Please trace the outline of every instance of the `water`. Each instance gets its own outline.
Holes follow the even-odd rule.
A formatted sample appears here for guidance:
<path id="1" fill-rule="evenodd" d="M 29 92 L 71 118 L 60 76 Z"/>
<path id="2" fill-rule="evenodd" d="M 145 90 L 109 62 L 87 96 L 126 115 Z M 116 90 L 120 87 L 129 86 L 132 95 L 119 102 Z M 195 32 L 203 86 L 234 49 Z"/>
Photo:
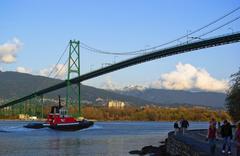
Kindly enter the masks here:
<path id="1" fill-rule="evenodd" d="M 0 155 L 8 156 L 40 156 L 45 155 L 50 156 L 73 155 L 77 155 L 90 156 L 94 155 L 105 156 L 124 156 L 129 155 L 128 151 L 135 150 L 140 150 L 142 147 L 150 145 L 159 146 L 159 142 L 164 140 L 167 136 L 168 132 L 173 129 L 173 122 L 96 122 L 94 126 L 88 129 L 74 132 L 65 132 L 57 131 L 47 128 L 35 130 L 23 128 L 22 126 L 28 122 L 10 121 L 0 121 Z M 207 123 L 201 122 L 190 122 L 190 129 L 207 128 Z"/>

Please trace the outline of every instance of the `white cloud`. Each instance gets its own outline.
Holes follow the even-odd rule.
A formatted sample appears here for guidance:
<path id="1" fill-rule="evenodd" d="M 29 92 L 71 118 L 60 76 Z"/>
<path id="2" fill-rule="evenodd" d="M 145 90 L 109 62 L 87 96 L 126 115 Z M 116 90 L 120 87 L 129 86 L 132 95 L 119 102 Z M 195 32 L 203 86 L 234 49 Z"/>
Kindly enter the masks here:
<path id="1" fill-rule="evenodd" d="M 21 67 L 17 67 L 16 70 L 17 72 L 24 73 L 31 73 L 32 71 L 32 70 L 27 68 Z"/>
<path id="2" fill-rule="evenodd" d="M 7 63 L 11 63 L 16 61 L 16 56 L 17 52 L 21 49 L 22 45 L 23 45 L 19 39 L 15 38 L 13 38 L 12 41 L 9 41 L 5 43 L 0 45 L 0 62 Z"/>
<path id="3" fill-rule="evenodd" d="M 205 69 L 199 68 L 196 67 L 190 64 L 186 64 L 178 63 L 175 70 L 167 73 L 162 74 L 159 79 L 155 81 L 150 83 L 146 83 L 139 85 L 131 85 L 124 87 L 123 88 L 123 84 L 119 84 L 115 82 L 112 81 L 111 77 L 107 77 L 101 87 L 105 89 L 116 90 L 116 89 L 121 90 L 128 90 L 132 89 L 143 90 L 146 88 L 168 89 L 173 90 L 189 90 L 194 91 L 198 90 L 205 91 L 224 92 L 228 89 L 229 85 L 227 80 L 219 80 L 211 76 Z"/>
<path id="4" fill-rule="evenodd" d="M 114 90 L 119 89 L 121 88 L 119 84 L 118 86 L 118 84 L 113 82 L 110 76 L 108 76 L 102 84 L 101 87 L 102 88 L 110 90 Z"/>
<path id="5" fill-rule="evenodd" d="M 162 88 L 166 89 L 183 90 L 192 90 L 196 89 L 206 91 L 211 91 L 224 92 L 227 90 L 228 86 L 228 82 L 225 80 L 219 80 L 212 77 L 205 69 L 197 68 L 193 66 L 190 64 L 186 64 L 178 63 L 176 66 L 176 70 L 171 72 L 167 73 L 161 75 L 160 79 L 150 84 L 151 89 L 152 88 Z"/>
<path id="6" fill-rule="evenodd" d="M 50 68 L 45 68 L 39 71 L 39 75 L 45 76 L 49 76 L 49 73 L 50 75 L 50 77 L 62 79 L 66 79 L 67 71 L 67 67 L 62 64 L 58 64 L 55 68 L 55 66 L 48 67 Z M 51 75 L 50 73 L 51 72 Z"/>

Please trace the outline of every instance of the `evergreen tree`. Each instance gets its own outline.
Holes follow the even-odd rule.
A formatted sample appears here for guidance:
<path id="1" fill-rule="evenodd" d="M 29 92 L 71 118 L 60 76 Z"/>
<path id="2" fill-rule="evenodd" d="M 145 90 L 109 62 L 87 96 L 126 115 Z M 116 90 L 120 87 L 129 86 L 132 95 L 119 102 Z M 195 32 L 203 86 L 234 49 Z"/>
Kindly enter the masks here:
<path id="1" fill-rule="evenodd" d="M 239 67 L 239 71 L 231 76 L 231 85 L 229 90 L 227 94 L 226 101 L 226 106 L 229 113 L 234 121 L 239 121 L 240 119 L 240 69 Z"/>

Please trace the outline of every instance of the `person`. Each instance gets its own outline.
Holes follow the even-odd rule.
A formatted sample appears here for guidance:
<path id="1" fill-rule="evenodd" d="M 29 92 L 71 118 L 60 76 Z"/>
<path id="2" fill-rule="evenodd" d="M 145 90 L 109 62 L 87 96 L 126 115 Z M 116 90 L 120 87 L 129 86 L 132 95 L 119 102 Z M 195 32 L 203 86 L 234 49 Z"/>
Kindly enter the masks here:
<path id="1" fill-rule="evenodd" d="M 209 123 L 209 124 L 214 126 L 215 128 L 217 124 L 217 123 L 214 117 L 212 117 Z"/>
<path id="2" fill-rule="evenodd" d="M 185 133 L 185 132 L 189 126 L 189 124 L 187 120 L 183 118 L 182 117 L 181 124 L 181 128 L 184 135 Z"/>
<path id="3" fill-rule="evenodd" d="M 237 129 L 235 133 L 236 147 L 237 152 L 237 156 L 240 156 L 240 122 L 238 122 L 237 125 Z"/>
<path id="4" fill-rule="evenodd" d="M 227 153 L 230 154 L 231 154 L 231 147 L 232 131 L 232 127 L 230 123 L 226 120 L 225 119 L 221 128 L 221 134 L 223 138 L 224 142 L 223 141 L 222 152 L 223 154 L 226 153 L 226 148 L 227 145 L 228 152 Z"/>
<path id="5" fill-rule="evenodd" d="M 209 142 L 211 155 L 214 155 L 215 153 L 216 145 L 217 131 L 216 126 L 215 128 L 214 124 L 209 124 L 208 132 L 207 137 L 207 139 Z"/>
<path id="6" fill-rule="evenodd" d="M 221 130 L 221 124 L 218 120 L 217 125 L 218 125 L 217 130 L 217 135 L 220 136 Z"/>
<path id="7" fill-rule="evenodd" d="M 180 128 L 179 127 L 178 122 L 177 120 L 174 124 L 174 127 L 175 133 L 173 134 L 177 135 L 177 131 L 178 132 Z"/>

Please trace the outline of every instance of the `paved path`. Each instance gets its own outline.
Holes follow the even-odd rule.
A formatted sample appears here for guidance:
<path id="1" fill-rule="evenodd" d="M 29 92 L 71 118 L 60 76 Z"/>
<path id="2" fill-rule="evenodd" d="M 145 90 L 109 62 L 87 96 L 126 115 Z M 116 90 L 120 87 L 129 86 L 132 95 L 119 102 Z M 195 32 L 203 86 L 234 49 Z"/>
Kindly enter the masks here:
<path id="1" fill-rule="evenodd" d="M 207 140 L 206 142 L 207 130 L 189 130 L 191 131 L 187 131 L 184 135 L 180 132 L 175 136 L 176 139 L 185 143 L 191 146 L 194 150 L 198 151 L 201 155 L 206 156 L 211 156 L 210 150 L 210 146 L 208 142 Z M 222 154 L 221 152 L 222 148 L 223 140 L 224 139 L 220 138 L 216 141 L 216 149 L 215 156 L 223 156 L 228 154 Z M 236 148 L 234 144 L 234 142 L 232 142 L 232 156 L 236 156 Z"/>

